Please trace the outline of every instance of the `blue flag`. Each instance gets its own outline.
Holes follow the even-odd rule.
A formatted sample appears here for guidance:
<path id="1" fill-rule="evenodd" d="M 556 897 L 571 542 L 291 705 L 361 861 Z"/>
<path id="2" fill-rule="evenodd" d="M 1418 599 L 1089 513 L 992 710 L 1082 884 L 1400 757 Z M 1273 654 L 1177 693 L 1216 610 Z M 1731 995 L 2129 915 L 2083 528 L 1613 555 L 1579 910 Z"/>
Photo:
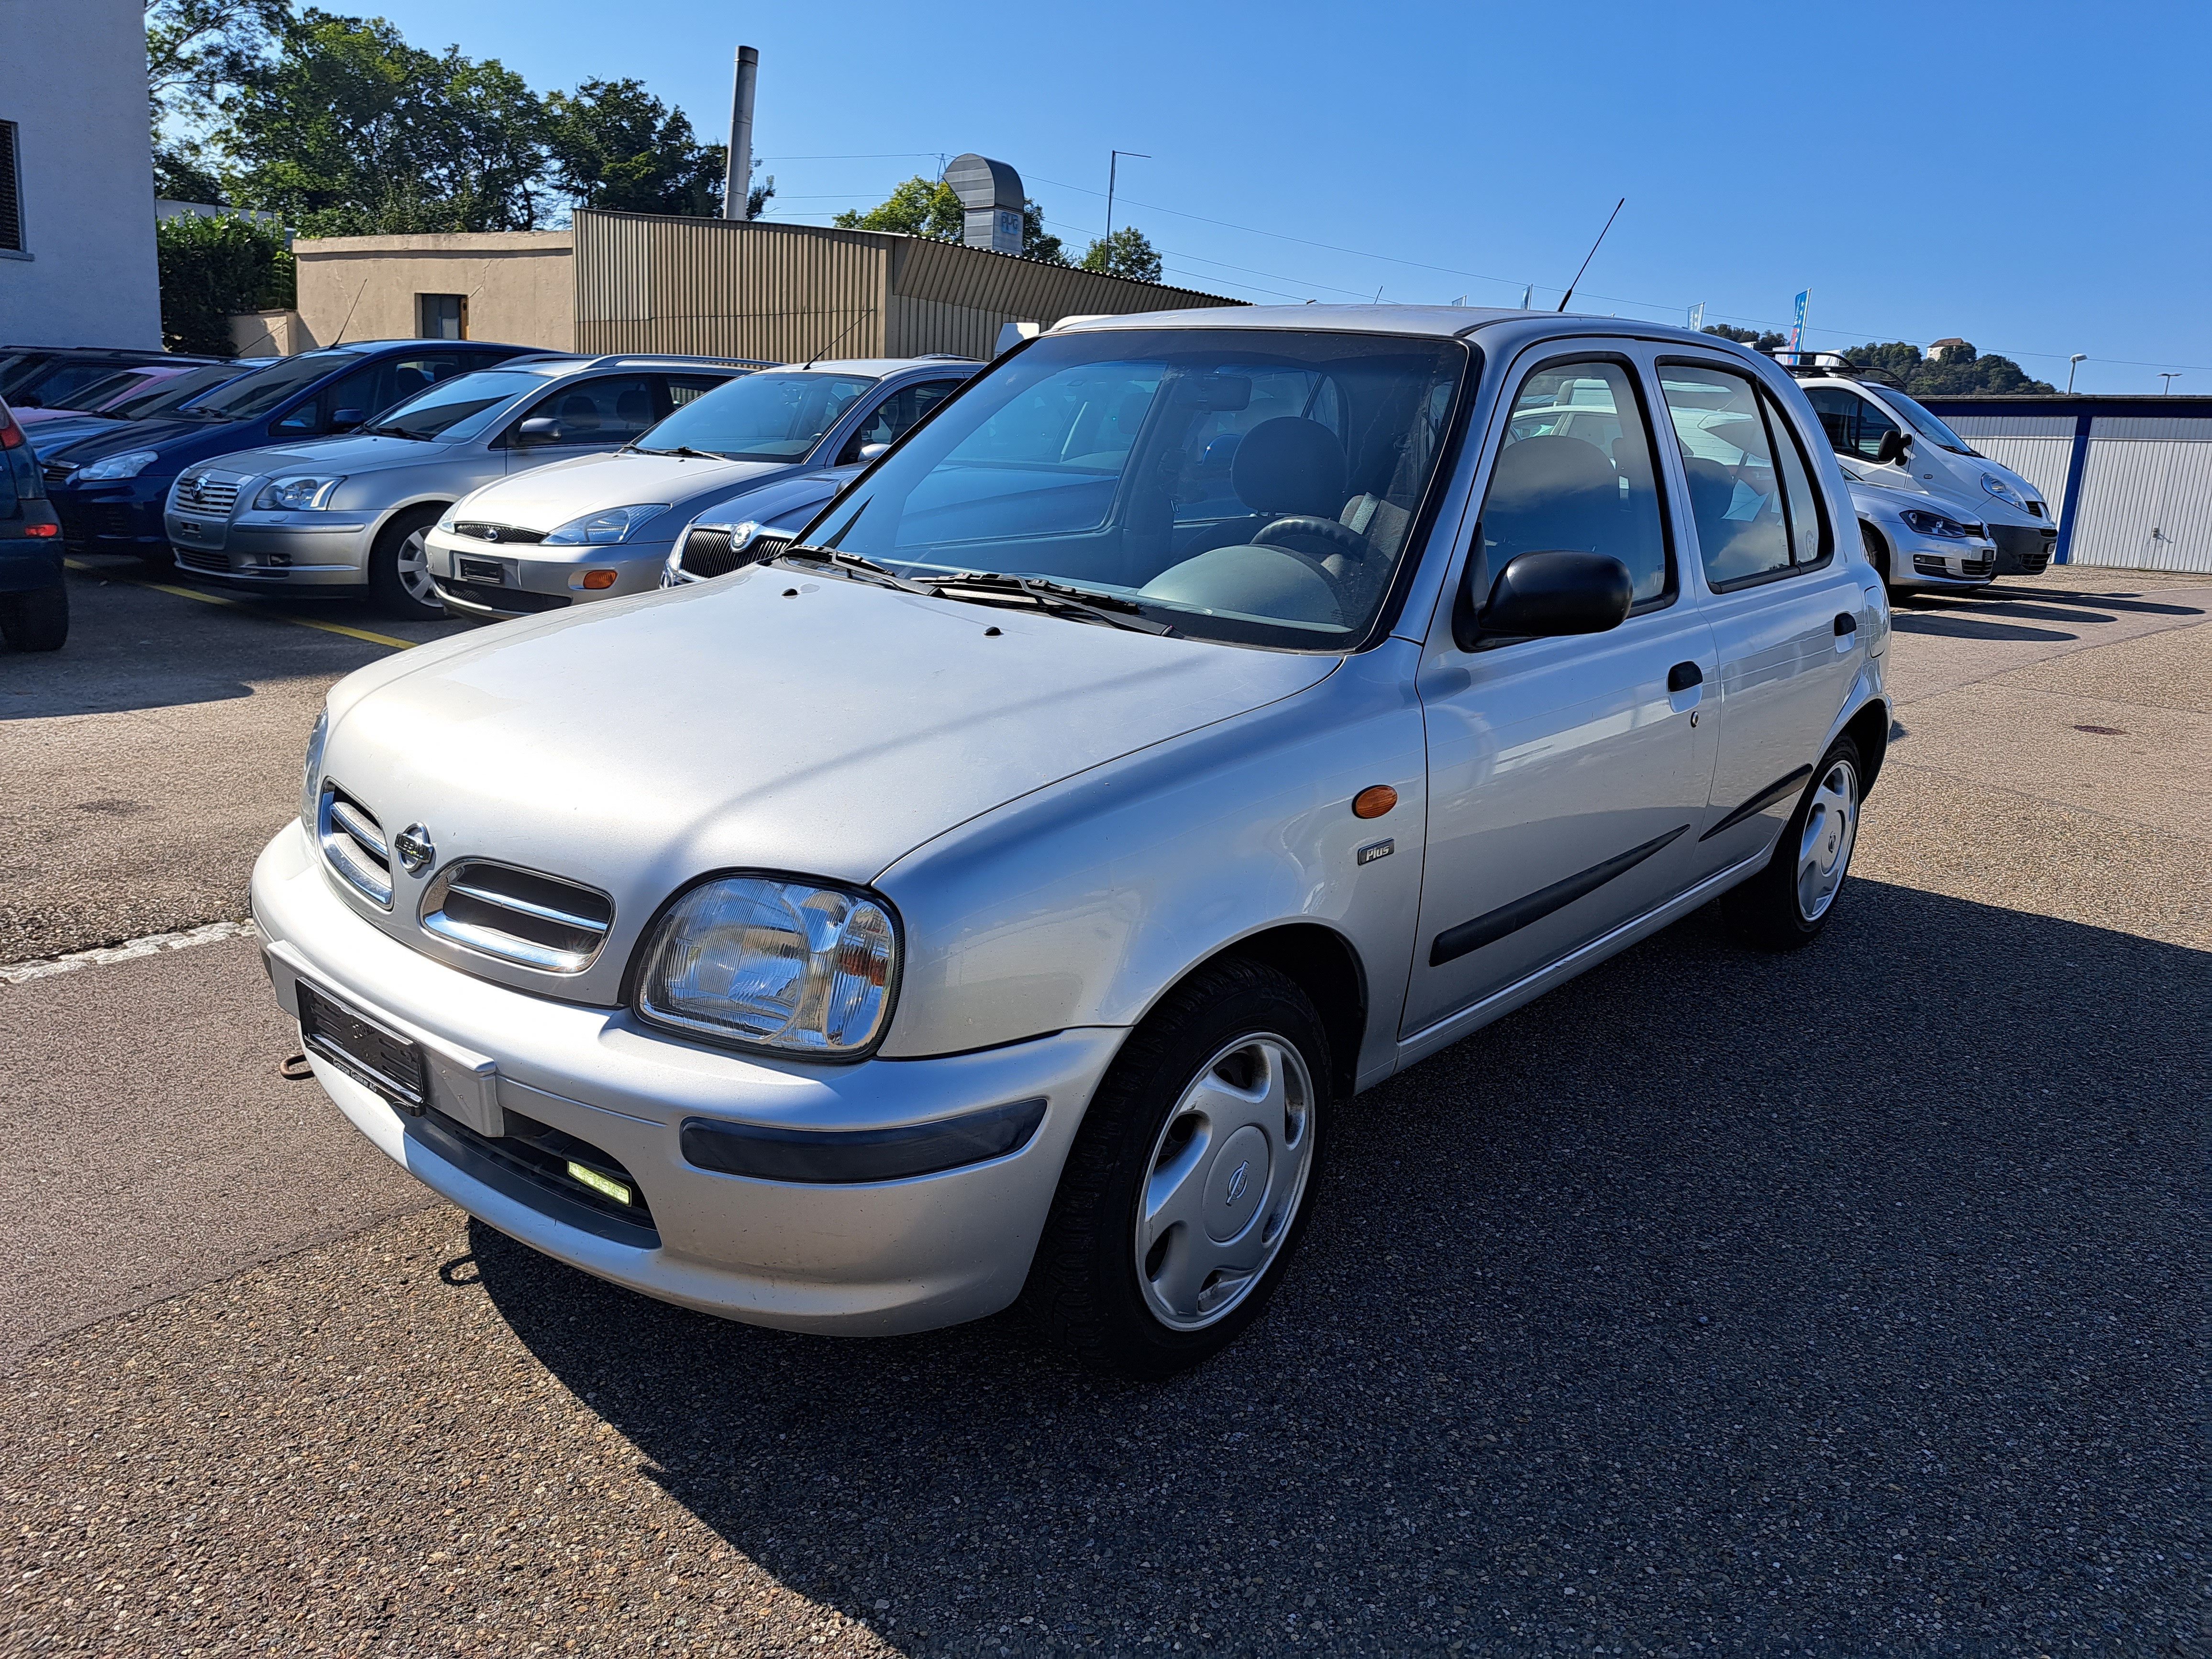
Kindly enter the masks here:
<path id="1" fill-rule="evenodd" d="M 1795 321 L 1789 337 L 1789 347 L 1794 354 L 1802 347 L 1809 290 L 1798 293 L 1795 300 Z"/>

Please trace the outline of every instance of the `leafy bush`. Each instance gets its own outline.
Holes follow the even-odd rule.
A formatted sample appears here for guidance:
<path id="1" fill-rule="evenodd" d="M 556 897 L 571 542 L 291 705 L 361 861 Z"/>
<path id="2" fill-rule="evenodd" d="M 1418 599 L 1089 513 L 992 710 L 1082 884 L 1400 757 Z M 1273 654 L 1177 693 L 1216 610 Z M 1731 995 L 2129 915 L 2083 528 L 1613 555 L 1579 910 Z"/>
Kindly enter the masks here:
<path id="1" fill-rule="evenodd" d="M 228 319 L 235 314 L 269 309 L 290 309 L 296 305 L 295 261 L 280 228 L 234 216 L 217 217 L 178 216 L 158 222 L 157 238 L 164 343 L 171 350 L 228 357 L 236 355 Z"/>

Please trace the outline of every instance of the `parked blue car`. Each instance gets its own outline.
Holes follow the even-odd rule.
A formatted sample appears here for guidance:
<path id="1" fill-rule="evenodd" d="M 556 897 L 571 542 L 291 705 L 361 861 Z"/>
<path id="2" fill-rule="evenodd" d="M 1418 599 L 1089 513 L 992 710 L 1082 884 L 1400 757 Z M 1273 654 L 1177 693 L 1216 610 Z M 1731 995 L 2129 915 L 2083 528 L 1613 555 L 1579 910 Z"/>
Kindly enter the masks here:
<path id="1" fill-rule="evenodd" d="M 137 422 L 50 450 L 40 445 L 45 479 L 70 552 L 125 553 L 167 565 L 171 558 L 162 510 L 170 488 L 181 469 L 234 451 L 350 431 L 382 410 L 447 378 L 531 352 L 534 348 L 480 342 L 407 340 L 350 343 L 285 358 L 216 389 L 167 419 Z"/>
<path id="2" fill-rule="evenodd" d="M 0 399 L 0 638 L 17 651 L 47 651 L 60 648 L 68 636 L 69 614 L 58 522 L 45 496 L 34 455 L 5 401 Z"/>
<path id="3" fill-rule="evenodd" d="M 121 400 L 99 410 L 48 410 L 48 418 L 23 428 L 33 447 L 42 455 L 57 454 L 68 447 L 93 437 L 125 430 L 131 422 L 165 420 L 219 386 L 283 360 L 270 356 L 238 359 L 193 368 L 145 386 Z"/>

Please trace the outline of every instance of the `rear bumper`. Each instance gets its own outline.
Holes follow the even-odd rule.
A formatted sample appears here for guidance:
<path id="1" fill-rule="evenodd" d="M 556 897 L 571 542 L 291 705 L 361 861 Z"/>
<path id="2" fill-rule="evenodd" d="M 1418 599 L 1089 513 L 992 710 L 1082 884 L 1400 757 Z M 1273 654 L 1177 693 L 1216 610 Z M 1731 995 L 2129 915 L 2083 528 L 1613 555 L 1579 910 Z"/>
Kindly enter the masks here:
<path id="1" fill-rule="evenodd" d="M 61 586 L 65 580 L 60 538 L 30 538 L 13 537 L 0 529 L 0 594 L 33 592 Z"/>
<path id="2" fill-rule="evenodd" d="M 2058 532 L 2053 526 L 2013 526 L 1991 524 L 1987 527 L 1996 549 L 1996 574 L 1999 575 L 2039 574 L 2047 568 L 2056 547 Z"/>

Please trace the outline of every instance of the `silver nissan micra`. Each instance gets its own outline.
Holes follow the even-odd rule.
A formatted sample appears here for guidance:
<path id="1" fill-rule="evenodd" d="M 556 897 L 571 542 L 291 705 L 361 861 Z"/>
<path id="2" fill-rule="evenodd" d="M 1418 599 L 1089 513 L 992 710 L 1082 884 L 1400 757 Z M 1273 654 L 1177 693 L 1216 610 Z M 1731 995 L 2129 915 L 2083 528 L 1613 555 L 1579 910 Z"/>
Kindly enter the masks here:
<path id="1" fill-rule="evenodd" d="M 300 814 L 262 854 L 252 889 L 274 983 L 324 1088 L 362 1133 L 457 1205 L 553 1257 L 658 1297 L 765 1326 L 860 1335 L 926 1329 L 1024 1304 L 1047 1338 L 1094 1365 L 1158 1376 L 1214 1353 L 1259 1314 L 1297 1247 L 1342 1103 L 1717 896 L 1765 945 L 1806 944 L 1832 915 L 1890 726 L 1881 672 L 1889 619 L 1835 460 L 1802 393 L 1774 364 L 1714 337 L 1616 319 L 1453 308 L 1295 307 L 1145 314 L 1066 325 L 1002 356 L 845 487 L 790 546 L 724 577 L 418 647 L 342 681 L 311 739 Z"/>

